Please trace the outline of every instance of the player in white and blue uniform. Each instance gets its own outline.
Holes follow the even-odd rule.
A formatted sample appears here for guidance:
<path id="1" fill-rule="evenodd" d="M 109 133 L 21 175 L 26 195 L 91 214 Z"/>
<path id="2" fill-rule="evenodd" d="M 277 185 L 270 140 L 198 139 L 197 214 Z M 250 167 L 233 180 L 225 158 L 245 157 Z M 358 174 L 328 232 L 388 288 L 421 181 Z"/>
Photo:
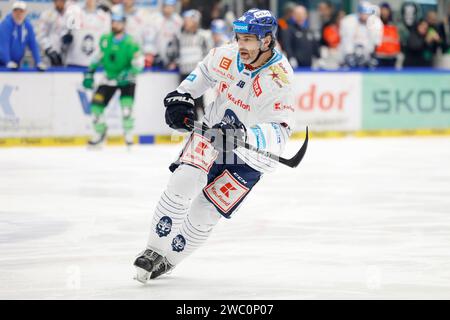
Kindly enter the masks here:
<path id="1" fill-rule="evenodd" d="M 194 130 L 187 141 L 178 160 L 169 167 L 173 173 L 161 197 L 154 214 L 146 250 L 136 259 L 137 279 L 142 282 L 155 278 L 170 270 L 206 241 L 213 228 L 222 217 L 229 218 L 241 205 L 253 187 L 261 178 L 264 173 L 273 171 L 277 162 L 238 146 L 237 141 L 244 141 L 260 149 L 281 155 L 292 129 L 293 122 L 294 100 L 292 89 L 293 71 L 287 60 L 275 47 L 277 20 L 269 10 L 251 9 L 233 23 L 237 41 L 233 44 L 213 49 L 197 67 L 180 85 L 176 90 L 168 94 L 164 101 L 166 108 L 166 122 L 171 128 L 179 130 L 193 130 L 188 124 L 194 120 L 194 100 L 204 94 L 207 89 L 214 87 L 218 95 L 212 104 L 206 107 L 202 123 L 213 129 L 205 133 L 200 130 Z"/>

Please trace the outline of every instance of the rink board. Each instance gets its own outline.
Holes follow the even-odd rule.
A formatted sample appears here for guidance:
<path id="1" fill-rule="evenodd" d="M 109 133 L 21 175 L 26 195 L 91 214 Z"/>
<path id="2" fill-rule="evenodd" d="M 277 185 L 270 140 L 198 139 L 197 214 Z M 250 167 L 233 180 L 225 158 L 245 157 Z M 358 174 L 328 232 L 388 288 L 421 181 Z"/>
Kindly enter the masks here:
<path id="1" fill-rule="evenodd" d="M 450 72 L 423 71 L 419 72 L 296 72 L 293 85 L 296 111 L 295 116 L 295 137 L 301 138 L 307 124 L 313 137 L 321 138 L 354 136 L 365 137 L 449 135 L 450 126 Z M 84 145 L 92 132 L 92 124 L 89 107 L 92 91 L 81 88 L 82 76 L 81 72 L 55 70 L 47 73 L 27 72 L 0 72 L 0 146 L 69 146 Z M 180 137 L 165 125 L 163 99 L 166 93 L 174 90 L 178 83 L 178 74 L 169 72 L 146 72 L 138 77 L 134 110 L 135 122 L 135 143 L 146 144 L 175 143 L 180 141 Z M 109 144 L 116 145 L 123 144 L 122 117 L 118 94 L 116 94 L 104 112 L 108 126 Z"/>

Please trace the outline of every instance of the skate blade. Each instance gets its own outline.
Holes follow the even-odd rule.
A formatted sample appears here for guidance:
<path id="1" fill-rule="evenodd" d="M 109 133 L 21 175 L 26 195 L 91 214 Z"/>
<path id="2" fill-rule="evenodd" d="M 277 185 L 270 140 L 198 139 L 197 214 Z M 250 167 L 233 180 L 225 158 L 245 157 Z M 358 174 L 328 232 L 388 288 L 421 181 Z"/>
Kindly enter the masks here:
<path id="1" fill-rule="evenodd" d="M 87 147 L 88 150 L 96 151 L 101 150 L 103 149 L 103 145 L 101 144 L 94 145 L 90 144 L 88 144 Z"/>
<path id="2" fill-rule="evenodd" d="M 141 268 L 137 267 L 136 268 L 137 273 L 136 276 L 135 275 L 134 280 L 136 280 L 144 284 L 146 284 L 150 279 L 152 273 L 145 270 Z"/>

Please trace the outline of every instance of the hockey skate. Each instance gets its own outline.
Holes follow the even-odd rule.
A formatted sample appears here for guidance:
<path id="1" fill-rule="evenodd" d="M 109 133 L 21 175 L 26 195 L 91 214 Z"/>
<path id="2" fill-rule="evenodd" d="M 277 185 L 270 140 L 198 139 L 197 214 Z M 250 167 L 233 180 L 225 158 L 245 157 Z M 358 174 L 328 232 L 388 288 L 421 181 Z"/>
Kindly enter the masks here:
<path id="1" fill-rule="evenodd" d="M 151 279 L 152 273 L 164 258 L 164 257 L 152 250 L 146 249 L 141 255 L 136 258 L 134 265 L 136 267 L 137 273 L 135 280 L 145 284 L 149 280 Z"/>
<path id="2" fill-rule="evenodd" d="M 150 279 L 154 279 L 164 274 L 169 273 L 173 270 L 175 266 L 171 265 L 168 260 L 164 257 L 160 263 L 155 267 L 150 277 Z"/>
<path id="3" fill-rule="evenodd" d="M 97 148 L 101 148 L 105 142 L 107 131 L 105 130 L 102 134 L 96 133 L 95 134 L 88 142 L 88 147 L 91 148 L 95 149 Z"/>
<path id="4" fill-rule="evenodd" d="M 129 150 L 134 143 L 133 136 L 131 133 L 125 133 L 124 136 L 124 140 L 126 145 Z"/>

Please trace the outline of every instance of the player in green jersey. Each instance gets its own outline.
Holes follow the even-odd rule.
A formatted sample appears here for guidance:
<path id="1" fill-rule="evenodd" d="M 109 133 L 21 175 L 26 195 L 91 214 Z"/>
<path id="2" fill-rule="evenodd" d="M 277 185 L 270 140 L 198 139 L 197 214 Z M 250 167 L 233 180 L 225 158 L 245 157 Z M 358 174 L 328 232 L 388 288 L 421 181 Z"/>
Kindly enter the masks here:
<path id="1" fill-rule="evenodd" d="M 104 74 L 100 83 L 93 96 L 91 106 L 95 134 L 89 142 L 89 145 L 94 146 L 100 145 L 104 142 L 107 131 L 107 126 L 104 116 L 104 110 L 118 88 L 120 91 L 120 103 L 122 110 L 124 135 L 126 144 L 129 145 L 133 144 L 133 137 L 132 132 L 134 125 L 134 120 L 132 116 L 136 83 L 136 76 L 143 70 L 144 64 L 144 58 L 138 45 L 131 36 L 125 33 L 125 27 L 126 19 L 121 7 L 114 9 L 111 17 L 112 23 L 111 28 L 113 32 L 103 35 L 100 40 L 100 54 L 89 67 L 84 75 L 83 86 L 88 89 L 93 89 L 94 85 L 94 74 L 97 68 L 104 67 Z"/>

